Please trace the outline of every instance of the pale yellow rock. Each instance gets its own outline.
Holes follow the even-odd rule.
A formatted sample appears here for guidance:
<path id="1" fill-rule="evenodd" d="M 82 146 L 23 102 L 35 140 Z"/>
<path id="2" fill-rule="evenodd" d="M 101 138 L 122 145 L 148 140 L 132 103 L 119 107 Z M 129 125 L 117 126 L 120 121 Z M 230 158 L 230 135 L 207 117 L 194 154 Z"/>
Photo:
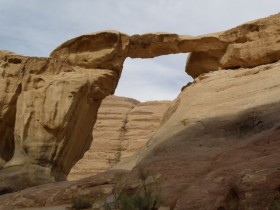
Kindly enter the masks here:
<path id="1" fill-rule="evenodd" d="M 70 170 L 77 161 L 82 157 L 84 153 L 89 147 L 92 140 L 92 130 L 95 122 L 98 109 L 102 99 L 108 95 L 113 93 L 117 84 L 119 77 L 119 72 L 115 70 L 105 69 L 101 69 L 91 64 L 84 66 L 78 61 L 73 63 L 64 60 L 63 53 L 59 54 L 56 50 L 52 58 L 30 58 L 16 55 L 4 52 L 1 61 L 1 84 L 5 85 L 1 87 L 0 95 L 1 103 L 0 128 L 4 130 L 4 138 L 0 138 L 1 159 L 1 163 L 4 168 L 0 173 L 0 188 L 3 190 L 7 189 L 12 190 L 49 182 L 61 180 L 65 179 Z M 79 49 L 81 53 L 85 49 L 87 54 L 91 53 L 90 49 L 81 48 L 83 42 L 70 48 L 72 50 Z M 21 177 L 15 180 L 15 176 Z M 101 47 L 103 47 L 102 42 L 101 38 Z M 93 46 L 92 50 L 96 50 Z M 95 44 L 94 39 L 92 44 Z"/>
<path id="2" fill-rule="evenodd" d="M 279 88 L 280 64 L 278 61 L 277 63 L 264 65 L 250 69 L 228 70 L 222 70 L 209 73 L 197 78 L 191 85 L 184 89 L 184 90 L 172 104 L 176 104 L 176 108 L 171 113 L 168 120 L 158 129 L 155 135 L 146 146 L 144 150 L 151 151 L 156 146 L 168 139 L 172 140 L 172 136 L 190 128 L 195 127 L 199 130 L 206 130 L 207 123 L 211 123 L 211 119 L 216 119 L 225 117 L 226 115 L 234 117 L 229 117 L 228 122 L 233 121 L 235 115 L 237 119 L 242 111 L 249 110 L 255 107 L 260 107 L 269 104 L 276 104 L 280 101 Z M 224 121 L 220 123 L 227 123 Z"/>
<path id="3" fill-rule="evenodd" d="M 82 159 L 73 167 L 69 174 L 67 178 L 69 180 L 75 180 L 92 175 L 105 171 L 111 167 L 120 160 L 121 146 L 121 133 L 126 123 L 128 113 L 139 101 L 133 99 L 113 96 L 109 96 L 105 98 L 98 112 L 98 115 L 96 123 L 92 132 L 94 139 L 88 151 L 84 155 Z"/>
<path id="4" fill-rule="evenodd" d="M 279 14 L 249 22 L 216 35 L 217 39 L 222 42 L 227 43 L 225 48 L 215 49 L 209 47 L 209 50 L 197 51 L 192 51 L 186 65 L 186 72 L 194 78 L 198 77 L 200 74 L 205 73 L 219 69 L 234 69 L 242 67 L 254 67 L 260 65 L 272 63 L 278 61 L 280 58 L 280 48 L 279 39 L 280 21 Z M 201 62 L 202 58 L 204 62 Z"/>
<path id="5" fill-rule="evenodd" d="M 161 123 L 163 117 L 166 111 L 170 105 L 170 101 L 151 101 L 147 102 L 139 103 L 127 114 L 127 123 L 124 129 L 123 138 L 121 145 L 122 151 L 121 149 L 121 154 L 120 159 L 121 161 L 132 156 L 142 149 L 148 140 L 152 137 L 159 127 Z"/>
<path id="6" fill-rule="evenodd" d="M 126 55 L 129 45 L 129 36 L 124 34 L 117 31 L 103 31 L 95 33 L 83 35 L 65 42 L 53 51 L 50 56 L 51 58 L 63 60 L 70 64 L 70 65 L 77 66 L 88 69 L 110 69 L 116 71 L 120 73 L 122 69 L 123 63 L 127 55 Z"/>
<path id="7" fill-rule="evenodd" d="M 7 161 L 12 158 L 14 147 L 15 146 L 13 141 L 14 135 L 15 116 L 16 110 L 17 98 L 22 90 L 21 81 L 23 68 L 25 63 L 27 59 L 25 57 L 13 54 L 13 53 L 5 51 L 0 51 L 0 135 L 0 170 L 4 165 Z"/>
<path id="8" fill-rule="evenodd" d="M 93 135 L 94 139 L 89 150 L 85 153 L 83 158 L 72 168 L 67 178 L 69 180 L 76 180 L 103 172 L 111 168 L 120 161 L 137 153 L 153 135 L 159 126 L 162 118 L 170 103 L 169 101 L 162 101 L 144 102 L 142 103 L 136 100 L 128 98 L 113 96 L 109 96 L 104 99 L 99 109 L 96 123 L 93 130 Z"/>

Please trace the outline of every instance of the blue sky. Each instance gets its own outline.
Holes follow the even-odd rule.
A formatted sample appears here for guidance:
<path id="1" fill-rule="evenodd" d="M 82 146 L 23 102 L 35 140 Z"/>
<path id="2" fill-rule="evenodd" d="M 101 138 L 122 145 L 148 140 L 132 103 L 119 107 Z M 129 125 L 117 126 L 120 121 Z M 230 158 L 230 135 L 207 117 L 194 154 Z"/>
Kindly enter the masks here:
<path id="1" fill-rule="evenodd" d="M 48 56 L 53 49 L 66 40 L 82 34 L 103 30 L 115 29 L 131 35 L 139 33 L 158 32 L 169 32 L 181 34 L 198 35 L 213 32 L 222 31 L 254 19 L 268 16 L 279 12 L 280 4 L 278 0 L 263 1 L 259 0 L 165 0 L 45 0 L 0 0 L 0 49 L 12 51 L 21 54 L 33 56 Z M 142 101 L 150 100 L 173 99 L 178 95 L 182 86 L 192 79 L 184 71 L 186 59 L 186 54 L 178 54 L 158 57 L 153 59 L 126 59 L 123 72 L 115 95 L 132 97 Z"/>

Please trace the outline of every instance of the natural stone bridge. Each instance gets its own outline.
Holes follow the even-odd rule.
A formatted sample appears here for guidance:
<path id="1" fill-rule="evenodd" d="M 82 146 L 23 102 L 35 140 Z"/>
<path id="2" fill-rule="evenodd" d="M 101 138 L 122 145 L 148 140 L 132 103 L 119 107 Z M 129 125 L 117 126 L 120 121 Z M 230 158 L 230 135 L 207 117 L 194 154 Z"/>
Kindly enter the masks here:
<path id="1" fill-rule="evenodd" d="M 94 125 L 100 103 L 108 95 L 113 94 L 119 80 L 124 62 L 127 57 L 136 58 L 150 58 L 162 55 L 192 52 L 186 66 L 186 72 L 195 78 L 210 71 L 240 67 L 250 67 L 273 62 L 279 60 L 280 54 L 275 52 L 272 56 L 270 48 L 272 45 L 277 52 L 279 44 L 277 40 L 278 32 L 277 24 L 266 33 L 262 35 L 262 45 L 258 44 L 258 52 L 254 51 L 253 46 L 261 40 L 258 31 L 261 26 L 257 21 L 224 32 L 202 36 L 183 36 L 165 33 L 138 35 L 129 36 L 115 31 L 107 31 L 80 36 L 64 43 L 52 52 L 49 58 L 27 57 L 0 50 L 0 170 L 0 191 L 5 192 L 54 181 L 64 180 L 72 167 L 83 155 L 90 145 L 92 140 L 92 129 Z M 268 23 L 265 27 L 272 27 Z"/>

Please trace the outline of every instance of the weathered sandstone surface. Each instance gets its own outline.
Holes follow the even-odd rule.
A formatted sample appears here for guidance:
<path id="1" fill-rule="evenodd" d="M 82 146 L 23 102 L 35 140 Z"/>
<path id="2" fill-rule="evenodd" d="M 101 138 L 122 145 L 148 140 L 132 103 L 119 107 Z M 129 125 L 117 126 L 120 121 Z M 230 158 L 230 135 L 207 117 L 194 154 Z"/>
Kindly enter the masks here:
<path id="1" fill-rule="evenodd" d="M 279 128 L 280 117 L 279 113 L 280 109 L 280 62 L 274 63 L 248 69 L 228 70 L 215 71 L 204 75 L 196 79 L 194 83 L 186 88 L 173 103 L 171 116 L 149 141 L 143 150 L 138 161 L 141 166 L 149 169 L 161 175 L 164 198 L 177 209 L 205 209 L 205 205 L 209 209 L 252 209 L 257 210 L 268 209 L 274 199 L 278 201 L 280 181 L 279 176 L 279 157 L 280 132 Z M 137 168 L 132 173 L 137 173 Z"/>
<path id="2" fill-rule="evenodd" d="M 91 145 L 89 150 L 85 153 L 83 158 L 72 168 L 67 178 L 69 180 L 76 180 L 103 172 L 109 169 L 120 161 L 137 153 L 153 135 L 159 126 L 163 116 L 170 104 L 170 101 L 158 101 L 140 102 L 136 100 L 124 97 L 108 96 L 103 100 L 98 112 L 97 120 L 92 133 L 94 140 Z"/>
<path id="3" fill-rule="evenodd" d="M 151 170 L 156 177 L 165 205 L 177 210 L 189 209 L 230 210 L 267 210 L 279 209 L 280 204 L 280 167 L 279 163 L 280 153 L 280 131 L 279 127 L 280 117 L 280 67 L 279 46 L 280 14 L 270 17 L 254 21 L 220 33 L 196 37 L 182 36 L 171 34 L 153 34 L 129 36 L 115 32 L 106 32 L 78 37 L 63 44 L 54 51 L 49 59 L 26 58 L 4 52 L 1 66 L 3 86 L 0 92 L 1 107 L 0 128 L 5 135 L 0 144 L 3 172 L 13 168 L 13 173 L 20 172 L 16 167 L 21 166 L 28 166 L 28 172 L 32 169 L 27 163 L 36 162 L 32 165 L 53 169 L 52 174 L 66 174 L 70 171 L 60 169 L 69 168 L 76 161 L 64 154 L 77 154 L 76 158 L 86 150 L 76 151 L 69 148 L 68 143 L 76 148 L 82 147 L 81 142 L 73 139 L 78 131 L 71 120 L 78 120 L 77 125 L 85 125 L 91 112 L 84 108 L 67 115 L 67 105 L 78 103 L 88 95 L 89 88 L 85 90 L 84 95 L 72 102 L 45 94 L 44 101 L 50 98 L 57 101 L 58 105 L 57 113 L 50 116 L 66 116 L 62 128 L 55 129 L 49 124 L 55 117 L 45 121 L 34 116 L 46 116 L 44 111 L 37 107 L 42 107 L 41 84 L 40 80 L 31 80 L 39 75 L 57 81 L 62 70 L 65 75 L 79 73 L 78 79 L 90 68 L 106 70 L 112 84 L 116 85 L 125 57 L 152 57 L 165 54 L 183 52 L 192 52 L 185 70 L 196 79 L 193 83 L 186 86 L 164 115 L 161 125 L 139 154 L 130 161 L 121 161 L 114 169 L 133 169 L 127 172 L 129 179 L 126 186 L 131 190 L 137 186 L 135 181 L 139 166 Z M 94 197 L 102 205 L 105 197 L 109 195 L 115 182 L 114 175 L 117 171 L 112 170 L 105 173 L 77 181 L 54 183 L 27 189 L 18 192 L 0 196 L 0 203 L 3 208 L 35 206 L 47 206 L 71 203 L 72 199 L 78 195 L 86 195 Z M 99 101 L 115 89 L 111 86 L 106 88 L 107 78 L 101 73 L 99 78 L 92 82 L 93 75 L 87 75 L 87 85 L 94 85 L 94 90 L 100 93 Z M 30 125 L 36 125 L 37 120 L 47 129 L 56 132 L 49 132 L 54 136 L 52 141 L 57 153 L 57 159 L 50 159 L 48 147 L 44 145 L 45 131 L 39 131 L 40 126 L 31 128 Z M 98 105 L 84 103 L 78 106 L 94 107 L 92 115 L 96 116 Z M 36 108 L 28 103 L 29 99 L 33 103 L 40 103 Z M 44 64 L 48 59 L 48 65 L 40 68 L 39 61 Z M 30 95 L 24 95 L 29 90 L 35 91 Z M 30 72 L 37 72 L 36 68 L 41 70 L 35 76 Z M 71 132 L 70 136 L 63 138 L 65 128 L 65 134 Z M 90 141 L 85 140 L 84 144 L 89 147 Z M 18 159 L 18 166 L 12 160 L 24 156 Z M 31 67 L 20 68 L 22 63 Z M 91 135 L 92 131 L 88 128 L 87 135 Z M 32 59 L 36 61 L 36 65 L 31 63 Z M 98 83 L 102 77 L 104 83 Z M 54 62 L 58 67 L 49 64 Z M 77 89 L 79 82 L 74 83 Z M 42 134 L 34 137 L 37 132 Z M 115 42 L 109 42 L 114 37 Z M 64 90 L 72 89 L 67 86 Z M 19 160 L 33 160 L 23 162 Z"/>
<path id="4" fill-rule="evenodd" d="M 9 191 L 16 189 L 57 180 L 64 179 L 74 164 L 82 157 L 84 152 L 89 148 L 92 138 L 91 131 L 96 119 L 97 111 L 102 99 L 106 96 L 114 92 L 114 86 L 117 84 L 118 78 L 116 71 L 101 69 L 82 69 L 78 66 L 71 66 L 64 63 L 58 59 L 46 58 L 30 58 L 2 52 L 1 69 L 0 109 L 1 153 L 0 190 Z"/>

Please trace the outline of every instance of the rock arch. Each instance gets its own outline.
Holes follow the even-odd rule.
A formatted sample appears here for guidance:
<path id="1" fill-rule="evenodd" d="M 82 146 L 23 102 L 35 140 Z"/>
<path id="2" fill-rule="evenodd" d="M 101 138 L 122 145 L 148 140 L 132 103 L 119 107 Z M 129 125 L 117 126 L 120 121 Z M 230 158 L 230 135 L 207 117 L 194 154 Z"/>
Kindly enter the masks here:
<path id="1" fill-rule="evenodd" d="M 278 31 L 277 27 L 267 29 L 271 24 L 264 26 L 263 21 L 268 21 L 264 19 L 243 25 L 225 32 L 201 36 L 189 36 L 166 33 L 156 33 L 130 36 L 116 31 L 106 31 L 84 35 L 67 41 L 54 50 L 48 58 L 40 58 L 20 56 L 6 51 L 0 51 L 0 129 L 1 133 L 0 142 L 0 191 L 14 190 L 49 182 L 65 179 L 71 168 L 82 156 L 89 147 L 92 140 L 91 131 L 96 119 L 97 111 L 102 99 L 108 95 L 113 94 L 119 80 L 124 62 L 127 57 L 136 58 L 151 58 L 162 55 L 192 52 L 186 66 L 186 72 L 195 78 L 204 73 L 222 68 L 226 69 L 238 67 L 250 67 L 272 62 L 280 58 L 280 53 L 271 54 L 270 46 L 274 46 L 275 51 L 279 52 L 277 41 Z M 264 39 L 258 47 L 259 50 L 257 54 L 251 46 L 259 42 L 260 38 Z M 260 28 L 267 31 L 260 36 Z M 3 151 L 9 151 L 14 154 L 7 154 Z M 15 181 L 14 176 L 20 177 Z M 13 104 L 12 112 L 9 110 Z M 6 133 L 2 136 L 3 129 Z"/>

